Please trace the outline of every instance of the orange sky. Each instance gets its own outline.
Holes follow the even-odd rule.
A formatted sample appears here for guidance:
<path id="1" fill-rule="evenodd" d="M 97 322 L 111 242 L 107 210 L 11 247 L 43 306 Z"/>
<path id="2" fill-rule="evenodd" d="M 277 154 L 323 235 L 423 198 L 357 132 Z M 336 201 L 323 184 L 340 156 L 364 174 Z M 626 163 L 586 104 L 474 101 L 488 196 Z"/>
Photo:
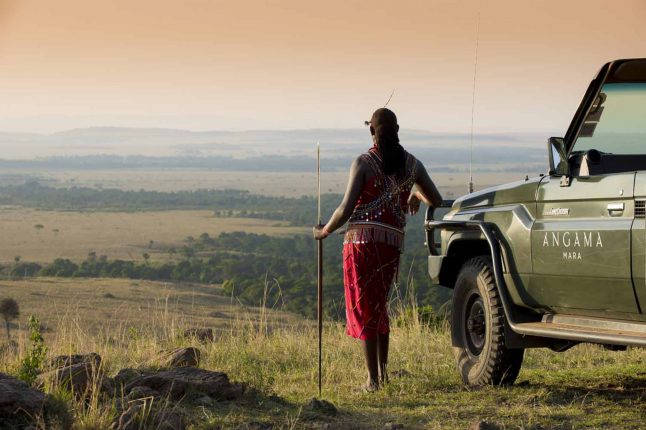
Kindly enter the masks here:
<path id="1" fill-rule="evenodd" d="M 244 0 L 0 0 L 0 130 L 45 132 L 97 125 L 207 129 L 273 129 L 335 127 L 357 127 L 396 90 L 390 107 L 398 113 L 402 127 L 441 131 L 469 132 L 477 15 L 482 2 L 479 61 L 475 111 L 476 132 L 529 130 L 563 132 L 590 79 L 606 59 L 646 56 L 646 0 L 483 0 L 367 1 L 345 0 L 310 1 Z"/>

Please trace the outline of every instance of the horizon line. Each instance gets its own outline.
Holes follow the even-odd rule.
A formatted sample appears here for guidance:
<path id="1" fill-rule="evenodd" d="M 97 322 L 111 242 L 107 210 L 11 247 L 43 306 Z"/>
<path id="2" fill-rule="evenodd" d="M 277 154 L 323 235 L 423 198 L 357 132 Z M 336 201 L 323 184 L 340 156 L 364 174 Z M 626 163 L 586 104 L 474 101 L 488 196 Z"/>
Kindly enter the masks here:
<path id="1" fill-rule="evenodd" d="M 340 131 L 349 131 L 356 132 L 361 128 L 337 127 L 289 128 L 267 129 L 269 128 L 231 129 L 209 129 L 199 130 L 186 128 L 162 127 L 140 127 L 126 126 L 104 125 L 96 125 L 98 126 L 77 127 L 62 129 L 57 131 L 45 132 L 15 131 L 10 131 L 0 130 L 0 135 L 22 135 L 45 136 L 52 136 L 77 131 L 102 130 L 155 131 L 182 132 L 196 134 L 219 133 L 229 133 L 233 134 L 252 133 L 262 132 L 267 133 L 293 132 Z M 464 131 L 434 131 L 426 129 L 414 128 L 402 128 L 399 132 L 414 133 L 422 133 L 434 135 L 470 135 L 470 132 Z M 483 135 L 509 134 L 536 134 L 543 133 L 553 135 L 547 130 L 500 130 L 496 131 L 486 131 L 474 133 L 474 136 Z M 365 131 L 369 131 L 365 126 L 361 126 Z"/>

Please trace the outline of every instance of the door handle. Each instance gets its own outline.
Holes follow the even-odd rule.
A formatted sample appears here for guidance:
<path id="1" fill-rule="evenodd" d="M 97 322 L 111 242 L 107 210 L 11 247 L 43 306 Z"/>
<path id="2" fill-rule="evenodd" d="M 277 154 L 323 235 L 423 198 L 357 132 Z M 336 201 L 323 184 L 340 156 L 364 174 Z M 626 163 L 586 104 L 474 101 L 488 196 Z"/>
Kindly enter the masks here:
<path id="1" fill-rule="evenodd" d="M 611 216 L 618 216 L 622 214 L 625 206 L 624 203 L 611 203 L 607 205 L 608 214 Z"/>

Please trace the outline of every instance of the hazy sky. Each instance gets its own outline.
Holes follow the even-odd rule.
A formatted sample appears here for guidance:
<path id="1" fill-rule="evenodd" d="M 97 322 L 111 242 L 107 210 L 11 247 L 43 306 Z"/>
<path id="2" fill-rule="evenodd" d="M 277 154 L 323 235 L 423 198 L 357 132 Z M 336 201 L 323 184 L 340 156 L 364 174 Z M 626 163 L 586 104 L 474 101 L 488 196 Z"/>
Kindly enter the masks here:
<path id="1" fill-rule="evenodd" d="M 564 131 L 590 79 L 605 61 L 620 57 L 646 57 L 646 0 L 477 0 L 367 1 L 345 0 L 265 0 L 0 0 L 0 131 L 51 132 L 70 128 L 104 125 L 146 127 L 174 127 L 192 129 L 274 129 L 360 126 L 375 108 L 382 106 L 394 88 L 396 92 L 389 106 L 398 113 L 402 127 L 441 131 L 467 132 L 470 128 L 473 69 L 478 11 L 481 5 L 480 43 L 475 112 L 476 132 L 507 131 Z"/>

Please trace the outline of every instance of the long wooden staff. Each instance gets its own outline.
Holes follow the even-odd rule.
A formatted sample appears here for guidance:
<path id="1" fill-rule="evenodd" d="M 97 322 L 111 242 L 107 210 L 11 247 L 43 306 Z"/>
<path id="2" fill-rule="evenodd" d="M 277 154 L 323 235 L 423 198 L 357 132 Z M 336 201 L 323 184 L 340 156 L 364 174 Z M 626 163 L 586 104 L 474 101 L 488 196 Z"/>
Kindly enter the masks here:
<path id="1" fill-rule="evenodd" d="M 322 389 L 322 332 L 323 326 L 322 322 L 323 316 L 323 240 L 317 240 L 318 250 L 318 283 L 317 287 L 318 291 L 317 316 L 318 322 L 318 381 L 319 397 L 321 397 Z M 320 157 L 320 144 L 317 142 L 317 185 L 318 207 L 318 225 L 321 225 L 321 202 Z"/>

